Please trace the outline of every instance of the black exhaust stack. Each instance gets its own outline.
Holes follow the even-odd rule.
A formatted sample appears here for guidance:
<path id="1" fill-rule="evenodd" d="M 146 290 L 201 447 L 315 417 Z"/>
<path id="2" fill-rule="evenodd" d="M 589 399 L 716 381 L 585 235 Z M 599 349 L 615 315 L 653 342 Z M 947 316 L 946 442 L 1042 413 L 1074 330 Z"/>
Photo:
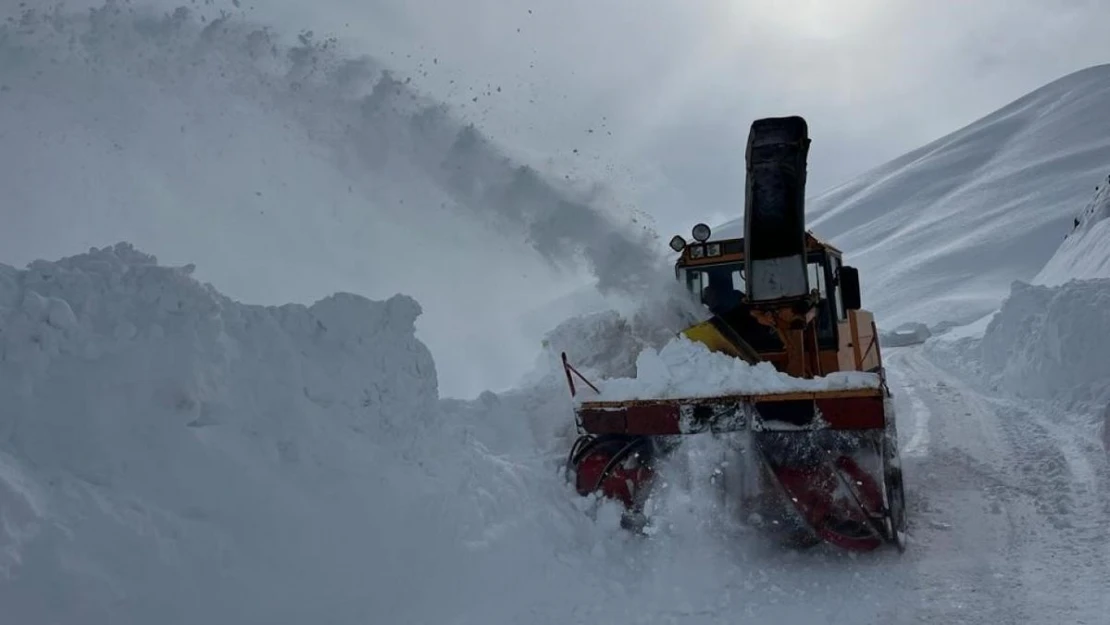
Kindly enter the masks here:
<path id="1" fill-rule="evenodd" d="M 805 243 L 805 196 L 807 159 L 810 142 L 806 120 L 799 116 L 757 119 L 751 126 L 746 153 L 747 166 L 744 234 L 747 298 L 753 303 L 805 296 L 809 291 Z"/>

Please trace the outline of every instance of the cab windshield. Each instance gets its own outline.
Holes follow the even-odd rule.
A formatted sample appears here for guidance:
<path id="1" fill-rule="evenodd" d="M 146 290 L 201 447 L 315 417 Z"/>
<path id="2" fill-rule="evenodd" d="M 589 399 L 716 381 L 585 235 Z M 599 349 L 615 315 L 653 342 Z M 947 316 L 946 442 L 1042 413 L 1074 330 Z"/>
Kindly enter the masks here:
<path id="1" fill-rule="evenodd" d="M 746 273 L 744 261 L 703 266 L 681 268 L 678 277 L 696 300 L 704 305 L 715 315 L 725 315 L 746 301 Z M 840 264 L 839 257 L 827 257 L 822 253 L 811 253 L 808 264 L 808 279 L 810 287 L 818 293 L 819 298 L 817 306 L 818 312 L 816 321 L 818 340 L 822 348 L 835 348 L 837 344 L 836 323 L 847 319 L 839 289 L 832 278 Z"/>
<path id="2" fill-rule="evenodd" d="M 685 269 L 685 285 L 697 300 L 709 307 L 716 314 L 730 310 L 740 304 L 746 290 L 744 280 L 744 263 L 736 262 Z"/>

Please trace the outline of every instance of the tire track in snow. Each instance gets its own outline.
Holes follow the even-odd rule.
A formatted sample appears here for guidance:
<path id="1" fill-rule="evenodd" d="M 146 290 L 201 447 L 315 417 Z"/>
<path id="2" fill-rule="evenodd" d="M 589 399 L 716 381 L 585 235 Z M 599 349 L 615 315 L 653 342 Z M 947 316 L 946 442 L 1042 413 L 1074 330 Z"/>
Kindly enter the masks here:
<path id="1" fill-rule="evenodd" d="M 908 421 L 913 425 L 908 438 L 899 437 L 904 442 L 900 453 L 905 457 L 922 457 L 927 455 L 930 437 L 929 432 L 931 412 L 919 396 L 916 384 L 907 379 L 900 369 L 896 368 L 888 370 L 891 380 L 896 388 L 901 390 L 910 405 L 896 405 L 897 414 L 902 418 L 897 419 L 899 427 Z"/>
<path id="2" fill-rule="evenodd" d="M 921 397 L 933 415 L 931 431 L 932 447 L 923 486 L 940 506 L 935 511 L 952 517 L 950 536 L 927 531 L 922 539 L 964 569 L 939 583 L 976 588 L 979 597 L 992 596 L 1002 622 L 1038 621 L 1050 614 L 1056 622 L 1099 622 L 1110 608 L 1104 580 L 1110 579 L 1110 517 L 1106 503 L 1109 487 L 1098 478 L 1106 475 L 1105 459 L 1094 458 L 1081 443 L 1086 430 L 1060 422 L 1066 415 L 1052 415 L 1035 403 L 992 397 L 967 384 L 962 377 L 925 357 L 919 350 L 899 352 L 891 358 L 903 379 L 913 379 L 914 391 L 932 385 L 936 391 Z M 963 594 L 952 588 L 950 596 Z M 971 564 L 977 559 L 986 566 Z M 959 550 L 947 553 L 948 546 Z"/>
<path id="3" fill-rule="evenodd" d="M 905 457 L 908 505 L 911 501 L 911 552 L 918 576 L 916 593 L 917 610 L 923 622 L 995 623 L 1037 622 L 1039 609 L 1028 592 L 1039 583 L 1023 573 L 1022 537 L 1028 533 L 1028 503 L 1035 493 L 1021 493 L 1020 484 L 1010 483 L 1005 459 L 1013 453 L 997 424 L 997 419 L 975 401 L 950 385 L 945 374 L 923 359 L 917 347 L 889 351 L 890 370 L 903 382 L 901 389 L 911 407 L 911 433 L 919 426 L 928 430 L 918 438 L 926 455 Z M 920 402 L 915 409 L 911 394 Z"/>

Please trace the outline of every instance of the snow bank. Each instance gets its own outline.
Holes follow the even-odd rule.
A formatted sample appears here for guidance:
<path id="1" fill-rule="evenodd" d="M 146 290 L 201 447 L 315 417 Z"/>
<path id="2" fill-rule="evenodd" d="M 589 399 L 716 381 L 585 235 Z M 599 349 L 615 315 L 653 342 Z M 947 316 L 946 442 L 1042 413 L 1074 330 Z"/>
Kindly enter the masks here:
<path id="1" fill-rule="evenodd" d="M 754 366 L 733 357 L 711 351 L 704 345 L 679 336 L 659 349 L 644 349 L 636 359 L 637 378 L 619 378 L 593 381 L 601 392 L 597 395 L 587 390 L 577 396 L 578 401 L 617 401 L 641 399 L 693 397 L 703 397 L 724 394 L 744 394 L 865 388 L 878 388 L 880 379 L 877 374 L 861 372 L 836 372 L 820 378 L 808 379 L 793 378 L 778 371 L 770 363 L 762 362 Z"/>
<path id="2" fill-rule="evenodd" d="M 1054 287 L 1016 282 L 1012 285 L 1010 297 L 1004 302 L 999 312 L 991 318 L 980 336 L 970 334 L 947 340 L 930 341 L 926 348 L 942 358 L 950 359 L 995 388 L 1019 397 L 1046 400 L 1068 407 L 1101 414 L 1110 400 L 1110 325 L 1110 279 L 1073 280 Z"/>
<path id="3" fill-rule="evenodd" d="M 1018 283 L 1013 285 L 1010 297 L 988 326 L 980 346 L 982 364 L 1006 390 L 1024 397 L 1063 399 L 1081 402 L 1110 400 L 1110 309 L 1110 279 L 1073 280 L 1056 288 Z"/>
<path id="4" fill-rule="evenodd" d="M 518 622 L 543 599 L 544 588 L 587 585 L 574 591 L 587 598 L 596 580 L 574 554 L 605 554 L 601 538 L 618 532 L 596 529 L 536 442 L 551 432 L 530 433 L 524 415 L 533 412 L 553 430 L 572 422 L 568 397 L 560 405 L 546 388 L 512 397 L 487 396 L 466 406 L 439 403 L 433 359 L 413 332 L 420 305 L 402 294 L 381 302 L 339 293 L 310 305 L 255 306 L 238 303 L 191 278 L 192 267 L 165 267 L 127 244 L 18 269 L 0 264 L 0 597 L 5 623 L 287 623 L 446 622 L 459 614 L 472 614 L 480 622 Z M 518 594 L 521 602 L 491 603 L 488 584 Z M 530 563 L 547 565 L 528 580 L 516 572 Z"/>
<path id="5" fill-rule="evenodd" d="M 311 306 L 260 307 L 235 303 L 189 277 L 191 269 L 157 266 L 154 258 L 122 244 L 54 262 L 35 262 L 26 271 L 0 265 L 0 569 L 6 573 L 0 591 L 5 618 L 17 622 L 294 622 L 314 614 L 345 615 L 349 609 L 404 597 L 410 583 L 380 568 L 401 558 L 404 542 L 384 543 L 374 536 L 403 528 L 401 517 L 431 512 L 418 493 L 429 490 L 431 476 L 414 465 L 438 416 L 435 366 L 429 353 L 413 335 L 419 305 L 404 295 L 377 303 L 347 293 L 328 297 Z M 401 475 L 415 494 L 402 498 L 393 482 Z M 373 502 L 380 496 L 401 506 L 388 510 Z"/>
<path id="6" fill-rule="evenodd" d="M 1033 284 L 1056 286 L 1073 279 L 1110 278 L 1110 175 L 1099 184 L 1093 198 L 1074 219 L 1073 227 L 1052 257 L 1032 280 Z"/>

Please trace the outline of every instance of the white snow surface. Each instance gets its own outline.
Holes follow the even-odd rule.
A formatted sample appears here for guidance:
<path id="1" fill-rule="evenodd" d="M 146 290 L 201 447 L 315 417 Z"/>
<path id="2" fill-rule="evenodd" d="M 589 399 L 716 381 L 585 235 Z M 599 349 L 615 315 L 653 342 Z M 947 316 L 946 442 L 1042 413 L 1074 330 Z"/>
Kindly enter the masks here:
<path id="1" fill-rule="evenodd" d="M 811 379 L 795 378 L 779 372 L 770 362 L 761 362 L 754 365 L 727 355 L 711 351 L 703 344 L 679 335 L 660 349 L 646 348 L 636 358 L 636 376 L 592 381 L 601 393 L 593 393 L 588 387 L 575 397 L 580 401 L 618 401 L 644 399 L 709 397 L 726 394 L 732 395 L 765 394 L 796 391 L 813 391 L 878 388 L 880 384 L 879 374 L 864 372 L 837 372 Z"/>
<path id="2" fill-rule="evenodd" d="M 1110 65 L 1099 65 L 1067 75 L 950 134 L 830 190 L 812 189 L 807 202 L 807 223 L 814 233 L 844 250 L 846 263 L 860 268 L 864 307 L 874 310 L 879 328 L 892 328 L 905 322 L 922 322 L 932 326 L 940 322 L 966 323 L 998 309 L 1013 280 L 1031 281 L 1055 252 L 1066 234 L 1072 230 L 1075 210 L 1085 202 L 1094 186 L 1105 183 L 1110 162 Z M 714 238 L 743 235 L 743 217 L 714 228 Z M 814 142 L 823 140 L 820 127 L 811 129 Z"/>
<path id="3" fill-rule="evenodd" d="M 1092 199 L 1074 219 L 1074 227 L 1039 273 L 1030 281 L 1034 284 L 1054 286 L 1076 279 L 1110 278 L 1110 175 L 1100 182 Z M 1110 172 L 1110 162 L 1105 169 Z"/>

